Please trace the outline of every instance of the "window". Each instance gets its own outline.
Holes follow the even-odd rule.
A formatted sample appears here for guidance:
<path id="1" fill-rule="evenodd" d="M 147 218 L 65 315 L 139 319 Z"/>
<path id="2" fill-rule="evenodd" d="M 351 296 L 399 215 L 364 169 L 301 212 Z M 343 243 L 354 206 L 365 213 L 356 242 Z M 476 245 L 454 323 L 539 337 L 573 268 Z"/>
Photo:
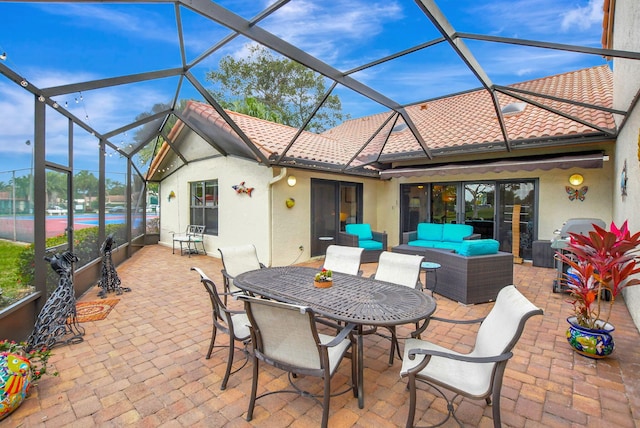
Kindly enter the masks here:
<path id="1" fill-rule="evenodd" d="M 190 224 L 205 225 L 205 234 L 214 235 L 218 235 L 218 180 L 205 181 L 192 182 L 190 186 Z"/>

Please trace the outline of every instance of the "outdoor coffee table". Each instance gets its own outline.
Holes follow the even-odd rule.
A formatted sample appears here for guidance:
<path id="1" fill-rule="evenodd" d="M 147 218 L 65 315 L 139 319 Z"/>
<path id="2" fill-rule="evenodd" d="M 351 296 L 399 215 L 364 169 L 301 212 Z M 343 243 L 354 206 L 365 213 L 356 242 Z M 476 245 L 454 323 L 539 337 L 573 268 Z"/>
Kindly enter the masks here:
<path id="1" fill-rule="evenodd" d="M 315 288 L 313 281 L 318 268 L 292 266 L 254 270 L 238 275 L 233 282 L 241 289 L 250 293 L 283 302 L 309 307 L 317 314 L 334 320 L 358 325 L 358 332 L 362 333 L 363 326 L 393 326 L 423 322 L 417 333 L 423 331 L 436 308 L 436 304 L 432 297 L 416 289 L 365 277 L 333 272 L 333 286 L 329 288 Z M 363 334 L 357 334 L 358 396 L 359 407 L 364 408 L 363 372 Z"/>

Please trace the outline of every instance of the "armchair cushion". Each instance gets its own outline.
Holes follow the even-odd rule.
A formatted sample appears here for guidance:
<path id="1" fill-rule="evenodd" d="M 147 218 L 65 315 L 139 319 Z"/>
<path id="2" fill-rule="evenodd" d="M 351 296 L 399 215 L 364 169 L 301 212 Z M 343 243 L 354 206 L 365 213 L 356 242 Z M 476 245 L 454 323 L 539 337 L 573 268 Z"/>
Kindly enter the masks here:
<path id="1" fill-rule="evenodd" d="M 362 240 L 359 240 L 359 247 L 363 248 L 366 250 L 383 250 L 383 243 L 372 239 L 364 240 L 360 239 Z"/>
<path id="2" fill-rule="evenodd" d="M 357 235 L 360 241 L 365 240 L 372 240 L 373 238 L 372 232 L 371 228 L 369 224 L 348 224 L 344 227 L 347 233 Z"/>

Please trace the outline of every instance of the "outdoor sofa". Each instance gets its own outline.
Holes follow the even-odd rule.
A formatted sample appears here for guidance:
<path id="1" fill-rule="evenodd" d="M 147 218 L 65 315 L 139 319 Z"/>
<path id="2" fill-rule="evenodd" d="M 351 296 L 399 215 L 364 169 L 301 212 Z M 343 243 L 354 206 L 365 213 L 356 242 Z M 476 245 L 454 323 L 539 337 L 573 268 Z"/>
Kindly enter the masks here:
<path id="1" fill-rule="evenodd" d="M 422 255 L 425 261 L 438 263 L 442 266 L 437 271 L 437 293 L 441 295 L 464 304 L 474 304 L 487 302 L 495 300 L 499 291 L 505 286 L 513 283 L 513 257 L 511 253 L 498 251 L 499 245 L 498 241 L 491 239 L 464 239 L 455 246 L 456 249 L 421 246 L 415 244 L 416 240 L 409 240 L 411 233 L 404 233 L 402 244 L 392 248 L 393 252 Z"/>
<path id="2" fill-rule="evenodd" d="M 417 230 L 403 233 L 403 244 L 431 248 L 436 248 L 450 250 L 457 250 L 461 245 L 464 240 L 475 239 L 480 238 L 480 235 L 473 233 L 473 227 L 465 224 L 454 224 L 448 223 L 444 224 L 434 223 L 418 223 Z"/>

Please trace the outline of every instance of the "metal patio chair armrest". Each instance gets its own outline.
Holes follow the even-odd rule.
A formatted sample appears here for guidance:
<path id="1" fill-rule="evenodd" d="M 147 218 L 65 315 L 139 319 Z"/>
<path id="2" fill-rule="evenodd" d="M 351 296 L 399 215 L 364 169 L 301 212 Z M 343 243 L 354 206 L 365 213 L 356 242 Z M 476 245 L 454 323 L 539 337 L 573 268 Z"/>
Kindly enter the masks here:
<path id="1" fill-rule="evenodd" d="M 332 347 L 336 346 L 342 342 L 347 336 L 351 334 L 356 327 L 355 323 L 350 323 L 345 326 L 341 326 L 340 325 L 341 329 L 336 337 L 331 341 L 327 343 L 321 345 L 321 346 Z"/>
<path id="2" fill-rule="evenodd" d="M 459 324 L 471 324 L 482 323 L 486 318 L 487 317 L 482 317 L 477 319 L 467 320 L 450 319 L 433 316 L 429 318 L 431 320 L 450 323 Z"/>

